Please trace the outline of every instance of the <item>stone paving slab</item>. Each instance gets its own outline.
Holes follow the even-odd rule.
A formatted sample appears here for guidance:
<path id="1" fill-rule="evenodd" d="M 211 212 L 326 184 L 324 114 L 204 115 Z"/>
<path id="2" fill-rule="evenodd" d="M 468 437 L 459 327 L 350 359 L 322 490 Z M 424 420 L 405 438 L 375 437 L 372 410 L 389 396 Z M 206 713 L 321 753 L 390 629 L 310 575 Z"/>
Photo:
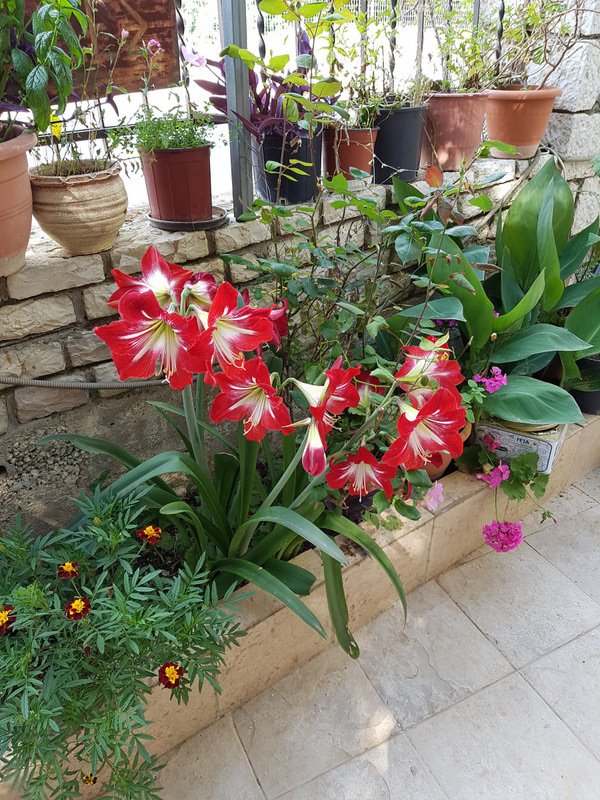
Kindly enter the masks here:
<path id="1" fill-rule="evenodd" d="M 175 749 L 163 774 L 163 800 L 538 800 L 599 800 L 600 785 L 600 598 L 594 584 L 600 565 L 600 472 L 596 470 L 550 504 L 557 522 L 541 525 L 515 553 L 497 555 L 484 546 L 476 549 L 458 566 L 409 595 L 409 622 L 405 628 L 400 603 L 357 632 L 363 655 L 354 663 L 335 645 L 252 700 L 233 716 L 228 716 Z"/>

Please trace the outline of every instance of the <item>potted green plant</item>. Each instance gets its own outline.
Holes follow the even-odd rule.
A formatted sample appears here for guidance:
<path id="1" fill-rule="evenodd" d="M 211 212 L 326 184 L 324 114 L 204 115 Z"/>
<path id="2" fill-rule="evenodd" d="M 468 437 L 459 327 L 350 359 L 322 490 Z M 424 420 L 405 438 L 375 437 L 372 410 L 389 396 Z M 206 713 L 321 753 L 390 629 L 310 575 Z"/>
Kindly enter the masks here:
<path id="1" fill-rule="evenodd" d="M 515 158 L 530 158 L 535 154 L 545 131 L 556 100 L 563 93 L 559 87 L 549 84 L 549 79 L 579 38 L 580 11 L 540 0 L 531 0 L 524 4 L 508 3 L 497 45 L 495 72 L 491 88 L 486 90 L 486 117 L 489 138 L 515 146 Z M 501 151 L 492 149 L 491 156 L 504 157 Z M 531 73 L 537 76 L 530 80 Z"/>
<path id="2" fill-rule="evenodd" d="M 0 183 L 3 188 L 0 198 L 0 275 L 12 274 L 24 265 L 32 218 L 32 196 L 27 173 L 27 153 L 35 146 L 36 137 L 29 125 L 18 122 L 20 112 L 30 113 L 35 128 L 44 132 L 49 126 L 51 113 L 51 100 L 56 99 L 59 111 L 64 109 L 73 87 L 72 70 L 81 64 L 83 56 L 80 41 L 74 26 L 85 32 L 87 20 L 80 10 L 80 0 L 51 0 L 36 7 L 32 14 L 26 14 L 24 3 L 9 3 L 0 23 L 0 62 L 4 65 L 0 75 Z M 48 48 L 48 38 L 53 35 L 53 46 Z"/>
<path id="3" fill-rule="evenodd" d="M 485 113 L 485 96 L 480 90 L 489 71 L 484 45 L 477 34 L 473 33 L 472 11 L 462 8 L 459 10 L 441 10 L 441 23 L 434 28 L 442 60 L 442 78 L 431 81 L 426 106 L 425 135 L 424 133 L 421 165 L 434 165 L 445 171 L 458 171 L 463 161 L 470 164 L 481 143 Z"/>
<path id="4" fill-rule="evenodd" d="M 394 176 L 406 181 L 416 180 L 420 163 L 425 120 L 424 89 L 421 81 L 416 80 L 402 92 L 385 91 L 375 121 L 378 133 L 375 143 L 374 175 L 376 184 L 391 184 Z"/>
<path id="5" fill-rule="evenodd" d="M 150 208 L 150 224 L 168 230 L 192 230 L 217 226 L 225 220 L 225 213 L 213 212 L 210 158 L 212 146 L 213 121 L 207 113 L 198 109 L 192 104 L 187 87 L 183 87 L 185 108 L 181 108 L 179 96 L 174 107 L 166 113 L 154 107 L 150 101 L 155 60 L 162 50 L 159 41 L 152 39 L 141 46 L 141 55 L 146 64 L 142 89 L 143 104 L 134 125 L 132 141 L 141 159 Z M 207 60 L 192 51 L 185 50 L 184 56 L 194 65 L 205 65 Z"/>
<path id="6" fill-rule="evenodd" d="M 122 50 L 126 46 L 128 34 L 125 30 L 117 37 L 99 28 L 96 17 L 98 0 L 87 2 L 86 28 L 89 45 L 84 48 L 80 82 L 77 93 L 73 94 L 74 104 L 67 109 L 59 107 L 51 117 L 48 109 L 50 127 L 35 156 L 42 162 L 30 170 L 34 215 L 41 228 L 71 256 L 101 252 L 110 249 L 124 221 L 128 203 L 126 190 L 120 175 L 120 167 L 104 130 L 104 108 L 107 103 L 115 104 L 113 96 L 118 89 L 113 84 L 112 76 Z M 78 133 L 82 125 L 91 132 L 89 140 L 82 145 Z"/>

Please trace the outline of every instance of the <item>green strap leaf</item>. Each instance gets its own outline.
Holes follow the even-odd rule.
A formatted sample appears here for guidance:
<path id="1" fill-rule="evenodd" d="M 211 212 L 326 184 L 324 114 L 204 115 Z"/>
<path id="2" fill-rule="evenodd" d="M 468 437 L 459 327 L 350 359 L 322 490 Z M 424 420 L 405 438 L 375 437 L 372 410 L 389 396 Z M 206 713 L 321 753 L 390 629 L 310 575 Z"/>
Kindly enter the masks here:
<path id="1" fill-rule="evenodd" d="M 219 570 L 251 583 L 279 600 L 301 619 L 321 636 L 326 639 L 327 635 L 321 623 L 311 610 L 280 580 L 262 567 L 242 559 L 228 558 L 216 562 L 214 566 Z"/>
<path id="2" fill-rule="evenodd" d="M 309 571 L 300 567 L 292 562 L 284 561 L 274 558 L 270 558 L 262 566 L 271 574 L 280 580 L 297 595 L 304 596 L 308 596 L 317 578 Z"/>
<path id="3" fill-rule="evenodd" d="M 545 272 L 543 269 L 530 288 L 524 296 L 516 284 L 514 288 L 521 295 L 521 299 L 511 310 L 495 319 L 494 324 L 494 331 L 498 333 L 502 333 L 510 328 L 521 320 L 534 309 L 544 293 L 545 281 Z M 509 295 L 508 290 L 504 293 L 504 288 L 505 284 L 503 275 L 503 302 L 506 308 L 506 299 Z M 511 298 L 516 295 L 510 294 Z M 509 251 L 505 250 L 505 254 Z"/>
<path id="4" fill-rule="evenodd" d="M 242 525 L 238 529 L 232 539 L 229 551 L 230 556 L 238 556 L 244 554 L 248 548 L 248 542 L 246 536 L 247 531 L 253 531 L 257 525 L 264 522 L 278 525 L 297 534 L 342 564 L 346 564 L 346 559 L 335 541 L 314 524 L 295 511 L 282 507 L 274 506 L 258 512 Z"/>
<path id="5" fill-rule="evenodd" d="M 391 561 L 380 546 L 363 530 L 357 525 L 346 518 L 332 512 L 328 511 L 317 521 L 322 528 L 342 535 L 359 545 L 379 562 L 393 584 L 397 591 L 403 607 L 405 618 L 407 614 L 407 606 L 405 594 L 401 581 Z"/>
<path id="6" fill-rule="evenodd" d="M 568 392 L 556 386 L 527 376 L 508 375 L 507 384 L 492 394 L 485 396 L 483 407 L 487 414 L 508 422 L 514 422 L 531 425 L 550 425 L 582 422 L 583 418 L 577 404 Z"/>
<path id="7" fill-rule="evenodd" d="M 566 308 L 572 308 L 576 306 L 589 294 L 600 287 L 600 275 L 586 280 L 583 280 L 570 285 L 566 286 L 561 299 L 554 310 Z"/>
<path id="8" fill-rule="evenodd" d="M 540 266 L 544 269 L 546 273 L 543 301 L 543 308 L 547 311 L 553 308 L 560 299 L 563 293 L 564 287 L 560 274 L 560 265 L 557 248 L 554 236 L 553 220 L 554 208 L 554 181 L 551 181 L 548 186 L 541 206 L 537 224 L 537 247 Z"/>
<path id="9" fill-rule="evenodd" d="M 585 341 L 564 328 L 548 324 L 540 323 L 523 329 L 509 337 L 505 337 L 495 348 L 491 357 L 491 362 L 499 364 L 517 362 L 532 356 L 553 351 L 565 351 L 574 352 L 590 347 Z"/>
<path id="10" fill-rule="evenodd" d="M 336 639 L 345 652 L 355 659 L 359 657 L 360 653 L 359 647 L 348 627 L 349 616 L 343 583 L 341 564 L 322 553 L 322 557 L 326 594 L 330 617 L 333 627 Z"/>
<path id="11" fill-rule="evenodd" d="M 574 354 L 575 361 L 584 356 L 600 354 L 600 288 L 597 288 L 586 296 L 568 315 L 565 325 L 567 329 L 590 345 L 587 349 L 579 351 Z"/>

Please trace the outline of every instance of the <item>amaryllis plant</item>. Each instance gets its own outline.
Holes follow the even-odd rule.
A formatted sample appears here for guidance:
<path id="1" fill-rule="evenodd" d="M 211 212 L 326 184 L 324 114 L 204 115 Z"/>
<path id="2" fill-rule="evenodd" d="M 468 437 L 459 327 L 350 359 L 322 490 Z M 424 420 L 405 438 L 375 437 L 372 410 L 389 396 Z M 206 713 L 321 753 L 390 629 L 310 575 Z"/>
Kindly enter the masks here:
<path id="1" fill-rule="evenodd" d="M 190 541 L 186 557 L 190 565 L 202 557 L 223 594 L 235 583 L 249 581 L 278 598 L 323 636 L 324 627 L 298 596 L 308 594 L 316 577 L 283 558 L 295 552 L 300 541 L 318 548 L 323 562 L 331 615 L 338 642 L 355 657 L 359 650 L 347 627 L 348 618 L 340 570 L 346 559 L 331 534 L 343 534 L 377 559 L 405 602 L 401 582 L 382 548 L 350 517 L 349 507 L 380 512 L 390 505 L 412 517 L 419 514 L 412 500 L 431 486 L 422 469 L 445 452 L 458 457 L 464 448 L 459 432 L 465 423 L 465 411 L 457 386 L 464 380 L 444 338 L 431 338 L 404 349 L 398 363 L 365 370 L 340 356 L 323 370 L 312 368 L 309 376 L 278 373 L 277 350 L 288 332 L 284 304 L 256 308 L 229 283 L 167 263 L 153 247 L 143 257 L 141 277 L 113 272 L 118 288 L 108 303 L 118 310 L 120 319 L 95 329 L 97 335 L 109 346 L 120 378 L 147 378 L 162 373 L 178 397 L 174 404 L 152 403 L 180 432 L 186 450 L 160 453 L 142 463 L 120 447 L 79 436 L 67 436 L 76 446 L 117 457 L 128 470 L 104 492 L 120 496 L 146 486 L 144 525 L 174 530 Z M 168 473 L 182 473 L 190 480 L 190 489 L 183 498 L 161 478 Z M 221 423 L 237 423 L 237 438 L 231 436 L 232 428 Z"/>

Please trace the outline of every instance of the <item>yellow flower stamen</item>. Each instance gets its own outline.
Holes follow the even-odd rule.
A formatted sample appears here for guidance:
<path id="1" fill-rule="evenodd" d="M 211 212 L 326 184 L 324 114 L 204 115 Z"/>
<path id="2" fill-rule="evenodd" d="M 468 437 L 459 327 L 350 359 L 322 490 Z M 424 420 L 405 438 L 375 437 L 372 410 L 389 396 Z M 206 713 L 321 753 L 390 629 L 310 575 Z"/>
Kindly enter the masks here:
<path id="1" fill-rule="evenodd" d="M 5 625 L 9 620 L 9 613 L 10 612 L 2 610 L 4 611 L 0 611 L 0 626 Z"/>
<path id="2" fill-rule="evenodd" d="M 78 598 L 71 602 L 70 611 L 71 614 L 76 613 L 81 613 L 85 608 L 85 604 L 83 600 Z"/>
<path id="3" fill-rule="evenodd" d="M 180 680 L 180 675 L 177 667 L 173 666 L 170 666 L 165 669 L 165 675 L 169 682 L 174 685 Z"/>

